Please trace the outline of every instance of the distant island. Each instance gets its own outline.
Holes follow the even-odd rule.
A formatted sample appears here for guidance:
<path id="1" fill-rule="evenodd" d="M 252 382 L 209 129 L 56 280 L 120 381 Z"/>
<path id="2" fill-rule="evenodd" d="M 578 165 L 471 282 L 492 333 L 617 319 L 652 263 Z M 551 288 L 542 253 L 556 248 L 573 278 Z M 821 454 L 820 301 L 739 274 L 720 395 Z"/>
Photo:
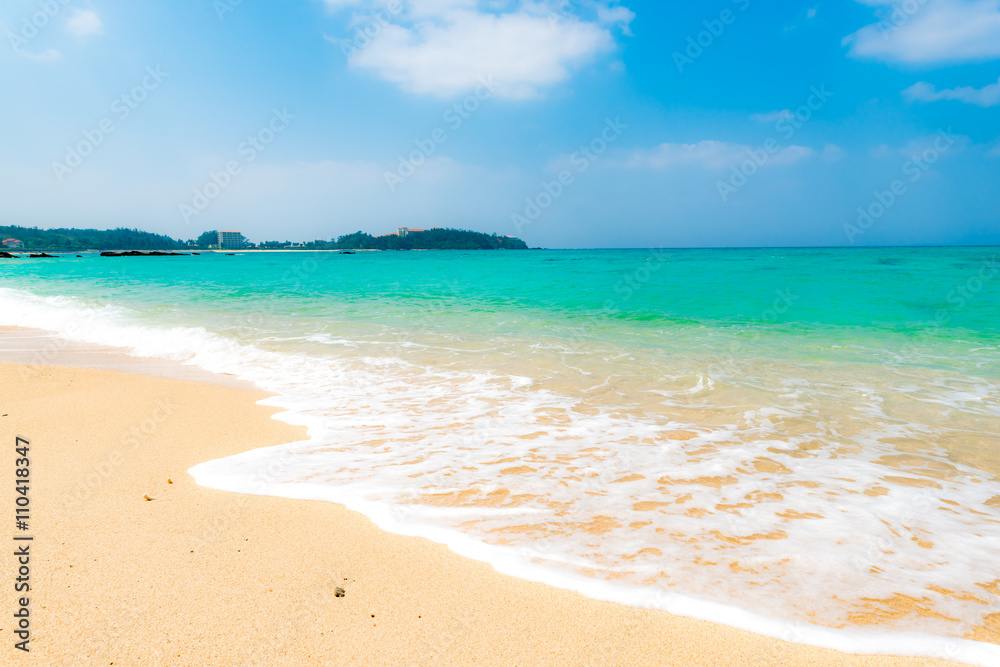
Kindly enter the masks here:
<path id="1" fill-rule="evenodd" d="M 13 226 L 0 226 L 0 235 L 6 250 L 43 251 L 62 251 L 112 248 L 120 250 L 173 250 L 189 247 L 184 243 L 169 237 L 133 229 L 120 228 L 111 230 L 81 229 L 54 229 L 46 230 Z"/>
<path id="2" fill-rule="evenodd" d="M 401 228 L 395 233 L 376 237 L 360 231 L 340 237 L 332 245 L 331 249 L 348 250 L 476 250 L 483 249 L 494 250 L 499 249 L 522 250 L 529 249 L 523 240 L 514 237 L 493 235 L 473 231 L 439 228 L 428 230 Z"/>
<path id="3" fill-rule="evenodd" d="M 107 230 L 62 228 L 49 230 L 16 226 L 0 226 L 0 237 L 3 241 L 3 250 L 19 252 L 102 250 L 131 251 L 165 251 L 211 249 L 234 250 L 272 249 L 311 250 L 496 250 L 500 249 L 521 250 L 529 248 L 520 238 L 450 228 L 416 229 L 402 227 L 393 233 L 377 236 L 360 231 L 329 240 L 317 240 L 304 243 L 293 243 L 289 241 L 269 241 L 253 244 L 237 232 L 206 231 L 197 238 L 186 241 L 135 229 L 121 228 Z"/>

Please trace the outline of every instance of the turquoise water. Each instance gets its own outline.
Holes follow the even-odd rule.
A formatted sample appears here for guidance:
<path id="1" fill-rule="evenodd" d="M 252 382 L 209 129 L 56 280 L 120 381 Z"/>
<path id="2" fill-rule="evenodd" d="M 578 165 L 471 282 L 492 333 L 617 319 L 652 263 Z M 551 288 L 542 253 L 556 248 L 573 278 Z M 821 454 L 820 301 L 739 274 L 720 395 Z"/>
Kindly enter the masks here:
<path id="1" fill-rule="evenodd" d="M 997 314 L 1000 292 L 994 286 L 998 248 L 904 248 L 900 249 L 606 250 L 577 251 L 360 253 L 351 257 L 329 253 L 266 253 L 241 255 L 239 260 L 216 254 L 193 258 L 103 259 L 62 257 L 58 262 L 8 262 L 0 267 L 5 280 L 49 294 L 89 296 L 96 289 L 121 302 L 150 301 L 161 306 L 213 310 L 227 302 L 218 314 L 239 309 L 259 310 L 259 302 L 266 299 L 282 315 L 318 314 L 370 321 L 375 312 L 380 324 L 408 324 L 412 315 L 440 305 L 450 316 L 480 319 L 484 313 L 508 323 L 547 320 L 557 326 L 571 320 L 609 318 L 622 327 L 646 322 L 653 327 L 686 325 L 729 326 L 761 325 L 778 319 L 787 325 L 849 327 L 925 334 L 940 327 L 931 326 L 940 311 L 947 311 L 947 327 L 991 336 L 1000 330 Z M 768 312 L 779 292 L 789 294 L 795 305 L 779 317 Z"/>
<path id="2" fill-rule="evenodd" d="M 428 536 L 510 573 L 580 590 L 590 595 L 711 618 L 783 636 L 790 623 L 849 630 L 853 647 L 865 636 L 880 649 L 930 653 L 898 633 L 994 641 L 988 630 L 1000 606 L 1000 426 L 1000 248 L 906 248 L 890 249 L 626 250 L 500 252 L 280 253 L 163 258 L 63 258 L 56 260 L 3 260 L 0 269 L 0 324 L 47 329 L 76 340 L 123 347 L 135 354 L 171 358 L 249 379 L 275 392 L 288 420 L 310 426 L 310 441 L 213 462 L 192 470 L 199 483 L 238 491 L 337 500 L 366 512 L 389 530 Z M 819 630 L 802 641 L 840 645 Z M 899 600 L 917 601 L 898 614 Z M 753 623 L 733 609 L 753 611 Z"/>

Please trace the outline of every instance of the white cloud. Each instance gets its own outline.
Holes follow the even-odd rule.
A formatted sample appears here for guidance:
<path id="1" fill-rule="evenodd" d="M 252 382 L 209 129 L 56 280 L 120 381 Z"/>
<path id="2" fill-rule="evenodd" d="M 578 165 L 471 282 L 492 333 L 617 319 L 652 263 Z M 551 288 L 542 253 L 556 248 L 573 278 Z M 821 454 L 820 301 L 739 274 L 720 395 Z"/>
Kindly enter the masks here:
<path id="1" fill-rule="evenodd" d="M 50 48 L 38 53 L 34 53 L 18 49 L 15 50 L 18 55 L 40 62 L 50 62 L 61 59 L 62 55 L 61 52 L 55 49 Z"/>
<path id="2" fill-rule="evenodd" d="M 813 149 L 795 145 L 779 148 L 774 153 L 767 153 L 764 148 L 710 140 L 706 140 L 693 144 L 664 143 L 652 149 L 635 151 L 626 162 L 629 167 L 640 168 L 664 169 L 679 166 L 694 166 L 712 170 L 725 169 L 742 162 L 763 151 L 768 155 L 765 164 L 784 165 L 795 163 L 814 154 Z"/>
<path id="3" fill-rule="evenodd" d="M 791 145 L 780 149 L 772 156 L 767 164 L 778 165 L 790 165 L 815 155 L 815 151 L 811 148 L 797 145 Z M 753 149 L 759 151 L 759 146 Z"/>
<path id="4" fill-rule="evenodd" d="M 843 43 L 850 46 L 850 54 L 856 57 L 914 64 L 931 64 L 989 60 L 1000 57 L 1000 0 L 927 0 L 923 2 L 894 2 L 890 0 L 858 0 L 864 4 L 881 6 L 880 21 L 869 25 L 844 38 Z"/>
<path id="5" fill-rule="evenodd" d="M 987 156 L 992 157 L 996 157 L 1000 158 L 1000 140 L 997 140 L 993 147 L 986 153 Z"/>
<path id="6" fill-rule="evenodd" d="M 750 119 L 756 122 L 767 123 L 778 122 L 778 121 L 791 119 L 793 117 L 793 113 L 787 109 L 759 114 L 750 115 Z"/>
<path id="7" fill-rule="evenodd" d="M 944 100 L 955 100 L 984 107 L 988 107 L 1000 105 L 1000 78 L 996 83 L 987 85 L 980 89 L 964 86 L 951 89 L 943 89 L 939 91 L 931 84 L 924 82 L 919 82 L 901 92 L 908 101 L 929 102 Z"/>
<path id="8" fill-rule="evenodd" d="M 932 151 L 941 154 L 948 152 L 958 153 L 965 149 L 970 143 L 969 137 L 964 135 L 958 135 L 951 133 L 950 129 L 942 130 L 935 134 L 916 137 L 897 149 L 897 155 L 909 159 L 923 154 L 928 151 Z"/>
<path id="9" fill-rule="evenodd" d="M 75 9 L 67 21 L 66 26 L 67 31 L 75 35 L 82 36 L 103 33 L 103 24 L 96 12 L 89 10 Z"/>
<path id="10" fill-rule="evenodd" d="M 555 12 L 546 3 L 484 0 L 407 0 L 394 15 L 368 0 L 323 0 L 330 9 L 354 7 L 358 10 L 353 19 L 354 31 L 361 30 L 372 36 L 347 39 L 349 63 L 356 69 L 368 71 L 411 92 L 448 98 L 476 90 L 483 78 L 492 78 L 500 84 L 497 96 L 518 99 L 536 97 L 546 88 L 567 80 L 573 70 L 614 49 L 614 39 L 606 26 L 616 23 L 626 34 L 634 14 L 623 6 L 598 5 L 593 20 L 585 20 L 573 14 Z"/>
<path id="11" fill-rule="evenodd" d="M 846 151 L 842 148 L 836 145 L 829 143 L 825 145 L 821 154 L 821 158 L 826 162 L 834 162 L 843 159 L 846 155 Z"/>
<path id="12" fill-rule="evenodd" d="M 872 158 L 877 159 L 884 159 L 892 156 L 893 154 L 892 149 L 886 144 L 880 144 L 870 149 L 869 153 Z"/>
<path id="13" fill-rule="evenodd" d="M 631 23 L 635 18 L 636 14 L 624 6 L 600 6 L 598 9 L 598 18 L 601 23 L 606 24 L 618 24 L 625 35 L 632 36 L 631 27 Z"/>
<path id="14" fill-rule="evenodd" d="M 459 10 L 475 10 L 477 5 L 477 0 L 410 0 L 402 4 L 409 6 L 408 11 L 411 17 L 416 17 L 431 18 L 440 17 Z"/>
<path id="15" fill-rule="evenodd" d="M 935 151 L 940 154 L 947 153 L 959 153 L 965 150 L 970 144 L 969 136 L 953 134 L 950 129 L 940 130 L 935 134 L 921 136 L 912 139 L 902 145 L 890 146 L 884 143 L 871 147 L 867 152 L 872 159 L 880 160 L 904 158 L 908 160 L 920 155 L 929 150 Z"/>

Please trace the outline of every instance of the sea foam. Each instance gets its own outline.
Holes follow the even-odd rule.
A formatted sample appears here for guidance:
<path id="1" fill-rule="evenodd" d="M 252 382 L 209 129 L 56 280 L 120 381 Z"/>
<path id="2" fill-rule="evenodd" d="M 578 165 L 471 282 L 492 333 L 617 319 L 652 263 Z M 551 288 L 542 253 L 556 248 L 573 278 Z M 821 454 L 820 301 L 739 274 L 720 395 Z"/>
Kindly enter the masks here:
<path id="1" fill-rule="evenodd" d="M 934 656 L 980 665 L 1000 665 L 1000 647 L 963 638 L 1000 610 L 996 588 L 1000 575 L 1000 484 L 995 475 L 932 450 L 911 452 L 897 443 L 953 437 L 942 424 L 957 418 L 977 424 L 996 424 L 998 388 L 988 380 L 921 371 L 898 371 L 888 387 L 881 371 L 846 365 L 817 372 L 781 366 L 757 369 L 753 381 L 738 381 L 725 363 L 701 375 L 684 366 L 672 377 L 625 380 L 611 369 L 622 360 L 582 371 L 586 386 L 571 387 L 554 380 L 562 370 L 541 363 L 532 375 L 522 365 L 496 362 L 508 372 L 415 362 L 393 345 L 387 354 L 370 353 L 377 345 L 319 333 L 306 335 L 309 351 L 291 352 L 277 340 L 238 341 L 197 326 L 162 326 L 121 307 L 92 308 L 76 300 L 0 288 L 0 324 L 41 328 L 69 339 L 122 348 L 134 355 L 171 359 L 243 378 L 278 395 L 263 402 L 285 409 L 277 418 L 308 427 L 309 440 L 202 463 L 190 471 L 200 485 L 237 492 L 334 501 L 364 513 L 390 532 L 426 537 L 514 576 L 575 590 L 592 597 L 714 621 L 797 642 L 852 652 Z M 570 353 L 593 358 L 576 343 Z M 337 354 L 346 347 L 363 350 L 353 355 Z M 894 614 L 900 603 L 916 613 Z"/>

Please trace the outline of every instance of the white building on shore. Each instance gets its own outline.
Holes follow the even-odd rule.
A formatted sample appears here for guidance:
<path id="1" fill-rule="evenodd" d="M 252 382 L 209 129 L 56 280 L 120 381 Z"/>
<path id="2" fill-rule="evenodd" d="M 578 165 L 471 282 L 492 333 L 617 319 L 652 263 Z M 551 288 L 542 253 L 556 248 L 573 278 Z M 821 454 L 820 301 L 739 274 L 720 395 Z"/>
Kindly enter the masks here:
<path id="1" fill-rule="evenodd" d="M 237 231 L 218 231 L 218 241 L 220 249 L 225 250 L 240 250 L 245 248 L 245 240 L 242 234 Z"/>

